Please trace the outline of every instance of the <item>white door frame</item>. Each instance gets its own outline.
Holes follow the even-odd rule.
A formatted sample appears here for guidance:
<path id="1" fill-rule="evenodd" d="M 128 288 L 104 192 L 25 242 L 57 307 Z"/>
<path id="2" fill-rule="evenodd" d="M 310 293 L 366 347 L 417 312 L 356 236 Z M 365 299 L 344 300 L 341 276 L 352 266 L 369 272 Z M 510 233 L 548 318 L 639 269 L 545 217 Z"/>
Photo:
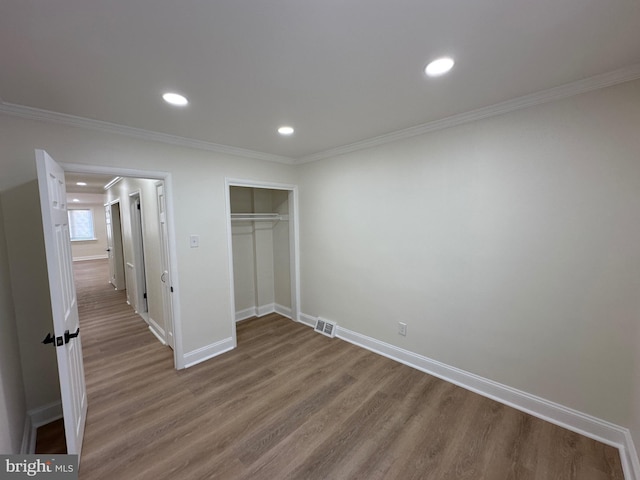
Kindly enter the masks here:
<path id="1" fill-rule="evenodd" d="M 135 190 L 129 194 L 130 225 L 133 243 L 133 263 L 135 270 L 136 296 L 135 301 L 136 311 L 148 324 L 148 305 L 146 295 L 147 290 L 146 269 L 144 259 L 144 248 L 143 215 L 141 204 L 141 190 Z M 139 210 L 135 205 L 140 205 Z"/>
<path id="2" fill-rule="evenodd" d="M 172 176 L 169 172 L 112 167 L 67 163 L 60 163 L 66 172 L 100 174 L 115 176 L 161 180 L 164 181 L 167 219 L 169 256 L 169 263 L 172 274 L 172 284 L 175 292 L 180 292 L 177 261 L 175 226 L 175 218 L 173 208 L 173 195 Z M 184 359 L 182 337 L 182 330 L 180 300 L 179 295 L 175 295 L 172 299 L 173 313 L 172 311 L 175 344 L 173 352 L 174 358 L 174 368 L 179 369 L 184 369 L 186 363 Z"/>
<path id="3" fill-rule="evenodd" d="M 230 283 L 230 309 L 232 328 L 233 348 L 237 346 L 234 278 L 233 261 L 230 187 L 240 187 L 259 188 L 275 190 L 284 190 L 289 192 L 289 228 L 290 262 L 291 292 L 291 312 L 292 320 L 300 322 L 300 279 L 299 256 L 299 244 L 298 189 L 297 185 L 276 183 L 234 178 L 225 178 L 225 209 L 227 224 L 228 263 Z"/>
<path id="4" fill-rule="evenodd" d="M 126 266 L 124 260 L 124 251 L 122 225 L 122 211 L 121 213 L 122 204 L 119 197 L 109 202 L 104 204 L 104 207 L 109 209 L 109 221 L 107 225 L 107 235 L 111 234 L 111 241 L 112 245 L 107 245 L 111 250 L 109 254 L 110 267 L 113 266 L 112 278 L 109 280 L 115 279 L 115 283 L 111 282 L 116 290 L 127 290 L 126 273 Z M 114 206 L 118 205 L 118 214 L 117 223 L 118 229 L 114 228 Z M 120 236 L 118 241 L 116 235 Z"/>

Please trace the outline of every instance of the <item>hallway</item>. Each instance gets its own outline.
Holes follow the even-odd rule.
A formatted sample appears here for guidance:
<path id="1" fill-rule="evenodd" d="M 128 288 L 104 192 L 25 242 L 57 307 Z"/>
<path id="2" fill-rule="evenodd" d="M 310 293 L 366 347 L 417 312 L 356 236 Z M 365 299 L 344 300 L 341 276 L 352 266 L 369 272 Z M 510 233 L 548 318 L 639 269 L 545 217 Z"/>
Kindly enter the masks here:
<path id="1" fill-rule="evenodd" d="M 78 299 L 86 382 L 89 405 L 80 474 L 82 478 L 94 478 L 82 473 L 93 470 L 96 465 L 103 464 L 108 457 L 112 467 L 119 461 L 107 451 L 116 444 L 126 445 L 126 430 L 124 426 L 139 417 L 142 408 L 151 404 L 158 398 L 167 376 L 174 376 L 172 350 L 160 344 L 150 331 L 145 323 L 126 302 L 126 291 L 115 291 L 108 281 L 108 264 L 106 260 L 74 262 L 74 270 Z"/>

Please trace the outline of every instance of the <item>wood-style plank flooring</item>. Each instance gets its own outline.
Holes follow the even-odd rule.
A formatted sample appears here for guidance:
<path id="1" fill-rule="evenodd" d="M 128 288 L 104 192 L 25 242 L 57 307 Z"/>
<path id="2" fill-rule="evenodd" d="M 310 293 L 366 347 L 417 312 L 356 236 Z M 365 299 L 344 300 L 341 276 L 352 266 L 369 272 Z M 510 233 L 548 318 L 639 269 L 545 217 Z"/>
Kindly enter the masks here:
<path id="1" fill-rule="evenodd" d="M 96 261 L 77 263 L 76 268 L 89 407 L 80 473 L 81 480 L 104 479 L 268 479 L 373 480 L 377 479 L 598 480 L 623 479 L 618 450 L 614 449 L 340 340 L 323 337 L 307 327 L 274 314 L 238 323 L 238 349 L 183 371 L 173 370 L 172 350 L 161 345 L 126 304 L 123 292 L 115 292 L 106 282 L 106 262 Z"/>

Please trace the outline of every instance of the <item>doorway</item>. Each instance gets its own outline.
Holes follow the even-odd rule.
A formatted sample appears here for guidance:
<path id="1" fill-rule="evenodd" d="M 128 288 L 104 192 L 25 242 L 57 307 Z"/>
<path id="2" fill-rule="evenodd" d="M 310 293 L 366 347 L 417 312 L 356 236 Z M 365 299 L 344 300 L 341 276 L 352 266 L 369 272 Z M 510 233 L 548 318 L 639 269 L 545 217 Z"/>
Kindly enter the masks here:
<path id="1" fill-rule="evenodd" d="M 109 281 L 116 290 L 125 290 L 127 287 L 125 276 L 123 242 L 122 229 L 122 220 L 119 200 L 117 200 L 105 205 L 105 216 L 107 239 L 107 252 L 109 264 Z"/>
<path id="2" fill-rule="evenodd" d="M 231 285 L 231 315 L 234 347 L 237 345 L 236 322 L 244 319 L 276 312 L 295 321 L 299 321 L 299 275 L 297 186 L 244 180 L 226 179 L 226 207 L 228 226 L 228 248 Z"/>
<path id="3" fill-rule="evenodd" d="M 124 189 L 114 190 L 114 194 L 105 198 L 110 206 L 117 203 L 121 220 L 121 230 L 128 240 L 124 241 L 124 267 L 127 289 L 127 296 L 132 306 L 147 323 L 151 332 L 165 345 L 170 344 L 166 340 L 167 332 L 171 331 L 171 346 L 173 350 L 174 368 L 179 369 L 186 368 L 182 350 L 179 299 L 173 299 L 169 304 L 170 311 L 165 315 L 163 311 L 166 304 L 162 300 L 160 287 L 162 272 L 175 272 L 175 234 L 173 228 L 172 187 L 170 173 L 73 164 L 62 164 L 65 171 L 74 174 L 105 175 L 118 180 L 117 185 L 124 186 L 128 179 L 133 183 L 144 183 L 149 187 L 142 190 L 131 188 L 124 193 Z M 154 231 L 143 222 L 146 213 L 149 221 L 157 217 L 154 213 L 157 203 L 155 185 L 158 181 L 163 185 L 164 205 L 164 227 L 162 236 L 159 227 Z M 171 278 L 170 293 L 177 287 L 177 279 L 174 274 Z M 149 287 L 151 278 L 155 278 L 156 291 L 151 292 Z M 162 328 L 167 319 L 171 320 L 171 328 Z M 165 260 L 162 266 L 160 260 L 160 250 L 164 252 Z M 113 230 L 114 212 L 109 210 Z M 149 255 L 145 253 L 149 248 L 154 249 Z M 151 308 L 152 293 L 155 306 Z M 145 213 L 145 204 L 150 209 Z M 164 248 L 160 249 L 160 238 Z"/>
<path id="4" fill-rule="evenodd" d="M 133 251 L 133 255 L 132 262 L 126 266 L 130 274 L 134 279 L 135 291 L 130 293 L 129 297 L 135 312 L 139 315 L 148 323 L 147 279 L 146 279 L 144 238 L 143 229 L 143 216 L 140 198 L 140 190 L 130 193 L 129 200 L 129 204 L 131 227 L 131 236 Z"/>

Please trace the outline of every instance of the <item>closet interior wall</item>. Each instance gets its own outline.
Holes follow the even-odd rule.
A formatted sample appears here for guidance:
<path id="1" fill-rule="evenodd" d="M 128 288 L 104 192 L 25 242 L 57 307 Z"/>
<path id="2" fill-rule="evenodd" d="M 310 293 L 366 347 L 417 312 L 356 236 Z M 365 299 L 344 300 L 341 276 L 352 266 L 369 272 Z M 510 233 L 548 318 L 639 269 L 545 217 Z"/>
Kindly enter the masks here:
<path id="1" fill-rule="evenodd" d="M 289 229 L 289 191 L 231 186 L 230 191 L 234 282 L 236 321 L 256 316 L 262 316 L 275 311 L 291 318 L 291 295 Z M 273 214 L 274 219 L 264 214 Z"/>

